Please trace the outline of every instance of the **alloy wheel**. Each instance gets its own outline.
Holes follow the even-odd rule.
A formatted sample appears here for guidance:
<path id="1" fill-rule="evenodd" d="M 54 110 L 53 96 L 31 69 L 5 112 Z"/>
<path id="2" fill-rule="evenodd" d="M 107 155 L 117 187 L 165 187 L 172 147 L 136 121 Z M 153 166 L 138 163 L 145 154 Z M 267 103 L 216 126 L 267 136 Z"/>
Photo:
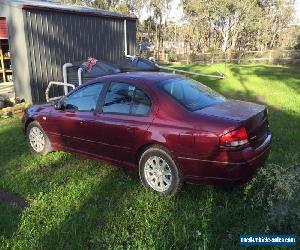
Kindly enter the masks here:
<path id="1" fill-rule="evenodd" d="M 152 156 L 146 161 L 144 170 L 145 176 L 145 178 L 148 184 L 155 190 L 159 192 L 163 192 L 167 190 L 169 190 L 168 189 L 172 183 L 172 173 L 170 168 L 168 164 L 165 160 L 160 157 L 156 156 Z"/>
<path id="2" fill-rule="evenodd" d="M 29 141 L 32 148 L 37 152 L 42 152 L 45 146 L 45 138 L 43 132 L 37 127 L 33 127 L 30 129 L 29 136 Z"/>

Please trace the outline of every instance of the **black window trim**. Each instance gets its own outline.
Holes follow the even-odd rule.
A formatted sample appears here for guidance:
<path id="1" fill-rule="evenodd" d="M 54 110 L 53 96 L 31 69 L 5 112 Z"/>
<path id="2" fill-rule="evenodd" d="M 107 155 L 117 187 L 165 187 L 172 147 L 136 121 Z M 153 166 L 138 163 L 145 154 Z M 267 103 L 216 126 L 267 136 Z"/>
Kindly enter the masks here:
<path id="1" fill-rule="evenodd" d="M 125 116 L 142 117 L 147 117 L 151 114 L 154 104 L 153 106 L 153 101 L 149 94 L 143 89 L 139 87 L 138 88 L 135 84 L 126 82 L 124 81 L 119 81 L 113 80 L 115 81 L 110 81 L 107 85 L 104 92 L 103 93 L 102 99 L 100 102 L 99 109 L 98 113 L 105 114 L 121 115 Z M 143 92 L 149 99 L 151 103 L 150 109 L 149 109 L 148 113 L 144 115 L 132 114 L 132 108 L 134 99 L 133 97 L 130 105 L 130 109 L 128 114 L 115 112 L 103 112 L 103 108 L 106 96 L 110 87 L 113 83 L 120 83 L 130 85 L 135 87 L 135 88 L 133 96 L 134 98 L 136 90 L 137 89 Z"/>
<path id="2" fill-rule="evenodd" d="M 93 113 L 98 112 L 99 108 L 100 108 L 99 103 L 105 89 L 106 89 L 107 83 L 107 82 L 103 81 L 105 82 L 95 82 L 88 84 L 86 84 L 82 85 L 70 92 L 64 97 L 60 100 L 64 100 L 68 98 L 74 94 L 75 94 L 79 91 L 86 88 L 91 86 L 93 85 L 100 84 L 104 84 L 103 88 L 101 89 L 100 94 L 99 94 L 96 102 L 96 106 L 95 110 L 91 111 L 93 110 L 87 111 L 89 110 L 83 110 L 69 109 L 65 109 L 62 111 L 69 112 L 84 112 L 84 113 L 88 112 Z"/>

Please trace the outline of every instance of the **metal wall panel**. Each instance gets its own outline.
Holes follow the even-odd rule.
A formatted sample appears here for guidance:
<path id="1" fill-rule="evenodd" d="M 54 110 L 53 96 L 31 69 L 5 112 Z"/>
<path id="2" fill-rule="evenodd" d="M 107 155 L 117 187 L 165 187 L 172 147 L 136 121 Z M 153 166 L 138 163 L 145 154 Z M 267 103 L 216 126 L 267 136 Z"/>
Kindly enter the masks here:
<path id="1" fill-rule="evenodd" d="M 135 55 L 136 49 L 136 22 L 134 21 L 128 21 L 127 19 L 127 35 L 128 47 L 128 51 L 130 55 Z"/>
<path id="2" fill-rule="evenodd" d="M 124 21 L 121 19 L 115 19 L 93 16 L 88 16 L 66 13 L 51 12 L 35 10 L 24 10 L 25 33 L 27 34 L 26 40 L 28 48 L 28 57 L 30 68 L 32 102 L 37 103 L 45 101 L 45 91 L 49 81 L 62 81 L 62 65 L 67 62 L 73 62 L 85 59 L 89 56 L 115 63 L 124 56 Z M 136 33 L 136 22 L 132 20 L 127 20 L 127 29 L 128 51 L 131 55 L 135 53 Z M 58 94 L 57 92 L 51 94 Z"/>

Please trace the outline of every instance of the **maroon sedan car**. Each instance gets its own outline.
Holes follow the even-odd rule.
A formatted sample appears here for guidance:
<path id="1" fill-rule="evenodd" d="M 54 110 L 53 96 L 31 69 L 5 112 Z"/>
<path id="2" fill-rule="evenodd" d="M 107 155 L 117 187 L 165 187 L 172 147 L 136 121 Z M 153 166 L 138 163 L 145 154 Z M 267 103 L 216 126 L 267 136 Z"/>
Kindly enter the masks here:
<path id="1" fill-rule="evenodd" d="M 245 182 L 253 178 L 268 156 L 271 139 L 271 134 L 268 128 L 267 110 L 264 106 L 246 102 L 227 99 L 205 86 L 195 81 L 177 75 L 153 72 L 131 72 L 101 77 L 79 87 L 55 104 L 47 104 L 34 106 L 27 110 L 23 118 L 27 140 L 30 148 L 38 154 L 45 154 L 54 150 L 61 150 L 122 166 L 131 169 L 138 169 L 142 183 L 147 187 L 161 194 L 173 195 L 180 189 L 183 182 L 203 183 L 217 185 L 237 185 Z"/>

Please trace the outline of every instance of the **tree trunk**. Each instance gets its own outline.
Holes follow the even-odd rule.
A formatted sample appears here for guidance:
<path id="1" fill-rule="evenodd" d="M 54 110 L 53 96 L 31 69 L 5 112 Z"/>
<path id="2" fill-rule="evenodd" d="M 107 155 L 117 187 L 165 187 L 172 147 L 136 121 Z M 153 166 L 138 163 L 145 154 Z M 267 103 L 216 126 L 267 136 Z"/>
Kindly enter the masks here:
<path id="1" fill-rule="evenodd" d="M 223 37 L 222 52 L 226 52 L 228 44 L 229 37 L 229 33 L 230 32 L 226 31 Z"/>
<path id="2" fill-rule="evenodd" d="M 274 45 L 275 40 L 277 33 L 278 32 L 275 32 L 272 37 L 270 45 L 270 49 L 272 49 Z"/>
<path id="3" fill-rule="evenodd" d="M 228 56 L 230 62 L 232 58 L 232 52 L 235 51 L 237 38 L 238 36 L 237 32 L 236 35 L 235 33 L 232 37 L 232 42 L 229 50 L 229 54 Z"/>
<path id="4" fill-rule="evenodd" d="M 155 51 L 154 55 L 155 53 L 155 57 L 158 61 L 158 49 L 159 45 L 158 30 L 158 25 L 156 22 L 155 27 Z"/>

